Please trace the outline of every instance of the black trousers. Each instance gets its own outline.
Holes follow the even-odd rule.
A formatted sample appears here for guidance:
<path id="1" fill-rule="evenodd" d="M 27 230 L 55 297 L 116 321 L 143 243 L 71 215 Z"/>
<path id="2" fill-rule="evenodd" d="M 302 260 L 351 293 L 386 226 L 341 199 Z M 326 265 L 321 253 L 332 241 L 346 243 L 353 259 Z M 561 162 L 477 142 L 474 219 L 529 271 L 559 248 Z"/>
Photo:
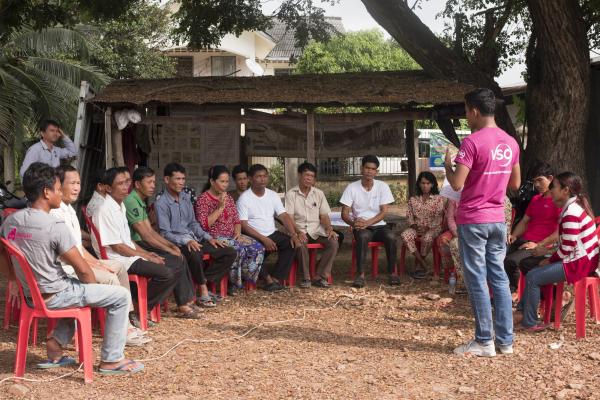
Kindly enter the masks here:
<path id="1" fill-rule="evenodd" d="M 167 269 L 164 265 L 160 265 L 140 258 L 133 263 L 129 269 L 128 273 L 142 276 L 150 279 L 147 290 L 148 299 L 147 302 L 149 310 L 160 304 L 166 300 L 180 279 L 183 270 L 177 265 Z"/>
<path id="2" fill-rule="evenodd" d="M 354 238 L 356 242 L 356 256 L 357 260 L 356 264 L 357 272 L 359 275 L 363 273 L 368 251 L 368 242 L 383 242 L 384 244 L 386 254 L 388 271 L 391 275 L 393 272 L 397 257 L 396 237 L 388 225 L 384 225 L 382 226 L 372 226 L 365 229 L 357 230 L 353 230 Z"/>
<path id="3" fill-rule="evenodd" d="M 237 256 L 237 251 L 231 247 L 216 247 L 205 241 L 201 242 L 202 248 L 200 251 L 190 251 L 185 245 L 179 248 L 186 259 L 189 266 L 190 271 L 195 282 L 199 284 L 205 284 L 209 282 L 217 284 L 229 271 Z M 203 260 L 203 254 L 209 254 L 212 260 L 208 263 Z"/>
<path id="4" fill-rule="evenodd" d="M 268 272 L 264 262 L 260 272 L 260 277 L 263 278 L 268 274 L 280 281 L 288 279 L 291 267 L 295 254 L 295 249 L 292 247 L 289 236 L 279 231 L 276 231 L 268 237 L 276 243 L 277 247 L 277 254 L 278 258 L 276 263 Z M 265 252 L 265 260 L 271 254 L 270 252 Z"/>
<path id="5" fill-rule="evenodd" d="M 534 268 L 538 266 L 541 261 L 546 257 L 542 256 L 532 256 L 532 250 L 519 249 L 520 246 L 527 242 L 522 239 L 518 239 L 510 245 L 507 250 L 507 254 L 504 261 L 504 267 L 509 279 L 510 287 L 512 292 L 517 290 L 519 278 L 519 270 L 525 275 Z"/>
<path id="6" fill-rule="evenodd" d="M 165 265 L 161 267 L 176 270 L 181 270 L 173 290 L 176 303 L 179 306 L 185 305 L 194 300 L 195 298 L 195 292 L 191 274 L 187 262 L 184 258 L 177 257 L 171 254 L 158 249 L 154 248 L 145 241 L 135 242 L 141 247 L 147 251 L 153 252 L 165 259 Z"/>

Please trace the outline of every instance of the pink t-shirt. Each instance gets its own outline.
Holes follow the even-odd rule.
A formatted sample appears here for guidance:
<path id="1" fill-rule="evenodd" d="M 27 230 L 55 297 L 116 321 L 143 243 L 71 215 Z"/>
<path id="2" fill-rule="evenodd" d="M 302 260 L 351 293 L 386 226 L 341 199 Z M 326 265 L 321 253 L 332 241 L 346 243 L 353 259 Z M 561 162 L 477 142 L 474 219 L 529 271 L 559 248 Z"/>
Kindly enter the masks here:
<path id="1" fill-rule="evenodd" d="M 454 162 L 462 164 L 470 169 L 463 188 L 457 214 L 457 221 L 458 225 L 467 224 L 496 223 L 505 221 L 504 210 L 504 197 L 513 166 L 519 163 L 519 148 L 516 140 L 499 128 L 484 128 L 466 137 Z"/>
<path id="2" fill-rule="evenodd" d="M 560 208 L 556 207 L 550 196 L 546 197 L 539 194 L 533 197 L 526 210 L 526 215 L 530 218 L 525 232 L 522 236 L 522 239 L 527 241 L 538 242 L 544 239 L 558 229 L 558 222 L 561 210 Z"/>

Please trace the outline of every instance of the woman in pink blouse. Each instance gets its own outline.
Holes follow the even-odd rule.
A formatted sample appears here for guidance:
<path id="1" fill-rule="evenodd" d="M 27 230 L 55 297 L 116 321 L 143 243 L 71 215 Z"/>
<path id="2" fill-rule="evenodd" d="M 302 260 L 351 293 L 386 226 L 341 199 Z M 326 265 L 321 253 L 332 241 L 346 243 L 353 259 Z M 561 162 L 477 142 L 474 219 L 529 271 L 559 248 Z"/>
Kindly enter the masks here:
<path id="1" fill-rule="evenodd" d="M 194 206 L 196 218 L 204 230 L 215 238 L 236 249 L 238 256 L 231 268 L 229 279 L 231 292 L 243 287 L 243 281 L 248 281 L 256 283 L 264 257 L 264 245 L 251 238 L 241 234 L 241 225 L 234 200 L 227 192 L 229 184 L 229 170 L 224 166 L 218 165 L 211 168 L 208 175 L 209 179 L 203 191 Z"/>

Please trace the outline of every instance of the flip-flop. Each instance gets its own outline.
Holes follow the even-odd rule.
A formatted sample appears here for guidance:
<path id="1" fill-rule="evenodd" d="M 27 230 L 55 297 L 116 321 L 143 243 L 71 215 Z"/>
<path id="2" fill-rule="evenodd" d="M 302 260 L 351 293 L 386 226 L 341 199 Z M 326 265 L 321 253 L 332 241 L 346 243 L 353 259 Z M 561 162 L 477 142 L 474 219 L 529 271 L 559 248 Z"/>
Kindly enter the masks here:
<path id="1" fill-rule="evenodd" d="M 56 360 L 48 359 L 46 362 L 37 364 L 37 368 L 42 369 L 49 369 L 63 367 L 76 364 L 76 360 L 71 357 L 67 356 L 62 356 L 60 359 Z"/>
<path id="2" fill-rule="evenodd" d="M 99 373 L 103 375 L 120 375 L 133 374 L 142 371 L 144 368 L 144 364 L 139 363 L 134 360 L 130 360 L 122 364 L 121 364 L 114 368 L 105 369 L 101 368 L 98 369 Z M 138 364 L 138 366 L 130 370 L 124 368 L 134 364 Z"/>
<path id="3" fill-rule="evenodd" d="M 207 308 L 212 308 L 216 307 L 216 302 L 213 298 L 212 296 L 202 296 L 197 298 L 196 303 L 197 306 Z"/>
<path id="4" fill-rule="evenodd" d="M 200 312 L 198 312 L 190 308 L 190 310 L 186 312 L 180 312 L 176 314 L 177 319 L 178 318 L 187 319 L 202 319 L 203 317 Z"/>

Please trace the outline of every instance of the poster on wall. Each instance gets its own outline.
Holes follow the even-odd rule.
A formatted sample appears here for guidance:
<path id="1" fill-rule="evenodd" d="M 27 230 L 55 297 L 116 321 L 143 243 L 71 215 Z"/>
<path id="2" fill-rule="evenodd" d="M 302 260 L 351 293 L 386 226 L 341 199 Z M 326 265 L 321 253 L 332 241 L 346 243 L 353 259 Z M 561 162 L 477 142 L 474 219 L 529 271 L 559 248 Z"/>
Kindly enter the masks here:
<path id="1" fill-rule="evenodd" d="M 351 157 L 366 154 L 376 154 L 380 156 L 403 156 L 405 152 L 404 126 L 403 122 L 350 123 L 338 124 L 323 124 L 316 121 L 315 126 L 315 148 L 317 158 Z M 245 131 L 246 137 L 246 153 L 251 156 L 306 157 L 306 124 L 301 124 L 255 123 L 246 125 Z"/>

